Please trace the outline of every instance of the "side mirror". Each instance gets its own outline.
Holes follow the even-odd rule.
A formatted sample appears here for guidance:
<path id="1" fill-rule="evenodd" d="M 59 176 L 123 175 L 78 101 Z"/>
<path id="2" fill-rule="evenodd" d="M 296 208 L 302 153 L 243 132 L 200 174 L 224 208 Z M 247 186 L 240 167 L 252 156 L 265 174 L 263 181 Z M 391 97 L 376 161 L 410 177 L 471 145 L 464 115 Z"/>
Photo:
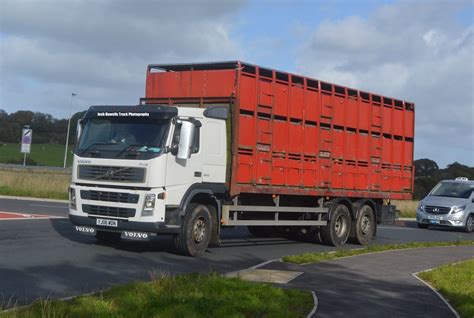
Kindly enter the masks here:
<path id="1" fill-rule="evenodd" d="M 84 120 L 80 119 L 77 121 L 76 132 L 76 141 L 78 141 L 82 133 L 82 125 L 83 121 Z"/>
<path id="2" fill-rule="evenodd" d="M 182 121 L 181 126 L 180 138 L 179 143 L 178 149 L 177 158 L 182 159 L 189 159 L 191 154 L 191 148 L 194 137 L 195 129 L 196 129 L 195 124 L 189 121 Z"/>

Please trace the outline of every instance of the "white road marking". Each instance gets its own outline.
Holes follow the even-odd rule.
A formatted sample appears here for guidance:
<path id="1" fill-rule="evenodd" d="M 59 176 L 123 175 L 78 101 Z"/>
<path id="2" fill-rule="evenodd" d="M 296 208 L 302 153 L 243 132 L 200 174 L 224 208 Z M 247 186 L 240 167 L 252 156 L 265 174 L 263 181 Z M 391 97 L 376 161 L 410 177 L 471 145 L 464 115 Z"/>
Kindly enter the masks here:
<path id="1" fill-rule="evenodd" d="M 419 273 L 433 270 L 433 268 L 431 269 L 420 271 L 421 272 L 412 273 L 412 276 L 422 283 L 435 293 L 447 306 L 454 315 L 456 318 L 460 318 L 459 314 L 457 312 L 449 303 L 435 288 L 425 281 L 418 276 Z"/>

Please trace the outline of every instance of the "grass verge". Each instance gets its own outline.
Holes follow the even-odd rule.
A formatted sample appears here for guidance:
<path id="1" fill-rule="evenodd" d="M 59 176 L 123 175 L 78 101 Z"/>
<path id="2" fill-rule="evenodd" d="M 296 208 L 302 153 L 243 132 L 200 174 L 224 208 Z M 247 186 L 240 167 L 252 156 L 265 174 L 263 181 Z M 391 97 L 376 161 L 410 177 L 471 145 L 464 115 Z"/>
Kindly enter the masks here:
<path id="1" fill-rule="evenodd" d="M 391 203 L 396 206 L 396 209 L 400 211 L 400 217 L 403 218 L 415 218 L 416 216 L 416 210 L 418 206 L 419 202 L 420 201 L 412 200 L 392 200 Z"/>
<path id="2" fill-rule="evenodd" d="M 414 248 L 430 247 L 449 246 L 474 245 L 474 241 L 470 240 L 465 241 L 445 242 L 443 241 L 439 242 L 412 242 L 401 244 L 396 244 L 380 245 L 376 244 L 367 246 L 359 249 L 339 249 L 333 252 L 313 253 L 307 253 L 296 255 L 286 256 L 281 259 L 286 262 L 298 264 L 315 263 L 323 261 L 331 260 L 342 257 L 352 256 L 370 253 L 392 250 L 396 250 Z"/>
<path id="3" fill-rule="evenodd" d="M 443 266 L 430 271 L 418 273 L 418 276 L 437 289 L 449 302 L 455 309 L 461 317 L 474 317 L 474 259 L 460 263 L 452 264 Z"/>
<path id="4" fill-rule="evenodd" d="M 312 293 L 306 291 L 276 288 L 268 284 L 260 284 L 247 282 L 237 278 L 225 278 L 217 274 L 189 274 L 172 277 L 166 277 L 150 282 L 138 282 L 116 287 L 96 295 L 78 297 L 69 301 L 39 301 L 26 309 L 0 313 L 0 318 L 33 317 L 182 317 L 306 317 L 313 307 Z"/>
<path id="5" fill-rule="evenodd" d="M 53 199 L 68 199 L 68 187 L 70 183 L 70 172 L 67 173 L 58 171 L 21 169 L 0 169 L 0 194 L 4 195 L 8 195 L 28 197 L 46 198 Z"/>

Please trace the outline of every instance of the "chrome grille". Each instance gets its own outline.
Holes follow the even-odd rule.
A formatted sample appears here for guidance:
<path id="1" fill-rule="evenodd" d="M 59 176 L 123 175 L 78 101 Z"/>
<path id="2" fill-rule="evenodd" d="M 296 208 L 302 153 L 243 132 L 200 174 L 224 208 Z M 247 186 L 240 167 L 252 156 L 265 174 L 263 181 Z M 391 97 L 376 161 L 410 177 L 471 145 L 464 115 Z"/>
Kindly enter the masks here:
<path id="1" fill-rule="evenodd" d="M 426 205 L 424 208 L 424 211 L 428 213 L 435 214 L 446 214 L 450 212 L 451 208 L 449 207 L 431 206 Z"/>
<path id="2" fill-rule="evenodd" d="M 102 216 L 114 217 L 118 217 L 125 218 L 134 217 L 136 212 L 135 209 L 127 208 L 122 208 L 105 206 L 91 205 L 83 204 L 82 207 L 83 212 L 85 213 Z"/>
<path id="3" fill-rule="evenodd" d="M 144 182 L 145 172 L 145 168 L 129 167 L 108 166 L 88 165 L 80 165 L 78 172 L 78 178 L 82 179 L 103 181 L 105 180 L 109 181 L 126 182 L 139 183 Z"/>
<path id="4" fill-rule="evenodd" d="M 139 198 L 138 194 L 123 193 L 115 192 L 102 191 L 88 190 L 80 190 L 81 199 L 89 200 L 102 201 L 112 202 L 127 203 L 138 203 Z"/>

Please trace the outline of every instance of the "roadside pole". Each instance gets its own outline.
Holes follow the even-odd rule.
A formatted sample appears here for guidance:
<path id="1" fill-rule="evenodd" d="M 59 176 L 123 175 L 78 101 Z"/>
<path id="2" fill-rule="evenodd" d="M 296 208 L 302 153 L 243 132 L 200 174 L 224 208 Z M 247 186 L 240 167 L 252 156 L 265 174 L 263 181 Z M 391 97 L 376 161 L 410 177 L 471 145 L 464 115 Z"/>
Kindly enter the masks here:
<path id="1" fill-rule="evenodd" d="M 67 155 L 68 147 L 69 135 L 70 129 L 71 117 L 72 101 L 74 96 L 78 96 L 77 95 L 76 93 L 71 93 L 70 103 L 69 112 L 69 116 L 68 122 L 66 139 L 65 150 L 64 159 L 63 168 L 66 168 Z"/>

